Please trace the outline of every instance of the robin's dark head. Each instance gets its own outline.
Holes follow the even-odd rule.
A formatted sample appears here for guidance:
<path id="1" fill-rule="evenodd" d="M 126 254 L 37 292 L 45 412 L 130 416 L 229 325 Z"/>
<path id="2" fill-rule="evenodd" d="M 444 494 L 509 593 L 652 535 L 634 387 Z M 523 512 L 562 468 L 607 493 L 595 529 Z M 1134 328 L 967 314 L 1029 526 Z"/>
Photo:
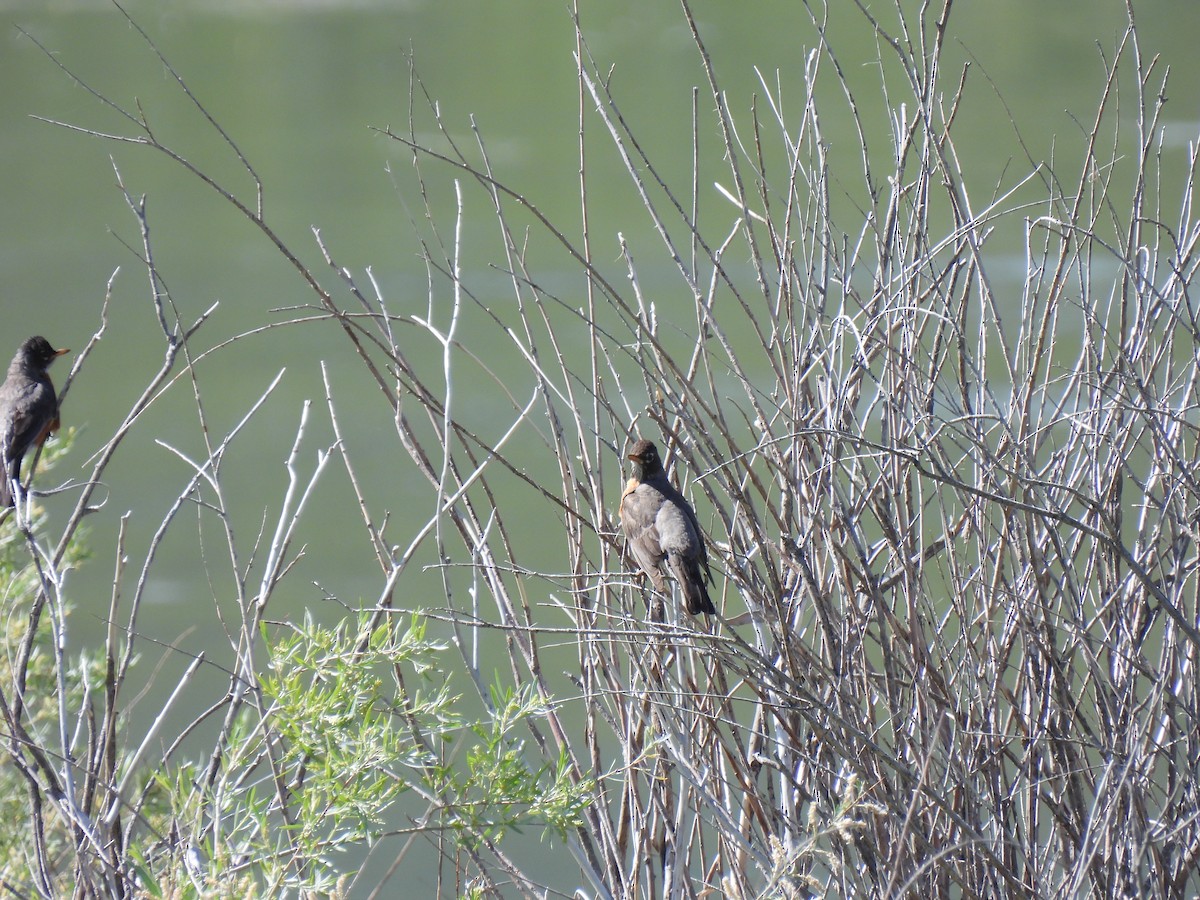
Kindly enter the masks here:
<path id="1" fill-rule="evenodd" d="M 628 457 L 634 463 L 634 475 L 639 481 L 663 471 L 663 467 L 655 444 L 649 440 L 640 439 L 634 445 Z"/>
<path id="2" fill-rule="evenodd" d="M 43 336 L 33 336 L 24 341 L 21 345 L 14 361 L 29 369 L 36 370 L 45 370 L 59 356 L 69 352 L 67 349 L 55 349 Z"/>

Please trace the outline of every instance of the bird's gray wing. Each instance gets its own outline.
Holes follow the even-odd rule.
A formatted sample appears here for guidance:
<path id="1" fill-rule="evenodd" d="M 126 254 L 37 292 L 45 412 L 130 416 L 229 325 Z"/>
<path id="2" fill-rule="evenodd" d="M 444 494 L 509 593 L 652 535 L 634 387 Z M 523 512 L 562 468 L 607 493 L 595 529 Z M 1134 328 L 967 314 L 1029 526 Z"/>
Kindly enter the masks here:
<path id="1" fill-rule="evenodd" d="M 691 558 L 698 555 L 701 544 L 698 533 L 686 509 L 677 502 L 664 502 L 657 512 L 655 523 L 662 552 L 672 553 Z"/>
<path id="2" fill-rule="evenodd" d="M 709 582 L 713 580 L 709 571 L 707 551 L 700 526 L 692 506 L 683 495 L 664 479 L 665 483 L 662 489 L 672 506 L 676 507 L 686 522 L 686 527 L 682 524 L 676 525 L 674 531 L 687 534 L 686 555 L 696 560 L 702 568 Z"/>
<path id="3" fill-rule="evenodd" d="M 25 454 L 39 435 L 39 431 L 54 418 L 57 407 L 57 399 L 52 388 L 38 381 L 30 381 L 17 385 L 6 382 L 0 389 L 0 408 L 8 412 L 0 426 L 0 436 L 7 459 L 11 461 L 18 460 Z"/>
<path id="4" fill-rule="evenodd" d="M 664 555 L 660 535 L 657 530 L 656 523 L 663 505 L 663 496 L 645 483 L 626 491 L 621 501 L 620 510 L 622 525 L 630 552 L 644 573 L 649 576 L 659 590 L 664 590 L 663 577 L 659 567 Z"/>

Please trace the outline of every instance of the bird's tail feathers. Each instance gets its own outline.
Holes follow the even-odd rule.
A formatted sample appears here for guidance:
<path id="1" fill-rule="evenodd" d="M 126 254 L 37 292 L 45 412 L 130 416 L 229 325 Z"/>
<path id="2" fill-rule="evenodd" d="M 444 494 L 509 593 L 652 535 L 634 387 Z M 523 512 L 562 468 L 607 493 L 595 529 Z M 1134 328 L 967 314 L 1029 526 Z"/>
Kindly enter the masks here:
<path id="1" fill-rule="evenodd" d="M 680 585 L 687 611 L 690 615 L 707 614 L 716 614 L 716 609 L 705 586 L 704 576 L 698 561 L 688 560 L 673 556 L 669 560 L 669 566 Z"/>

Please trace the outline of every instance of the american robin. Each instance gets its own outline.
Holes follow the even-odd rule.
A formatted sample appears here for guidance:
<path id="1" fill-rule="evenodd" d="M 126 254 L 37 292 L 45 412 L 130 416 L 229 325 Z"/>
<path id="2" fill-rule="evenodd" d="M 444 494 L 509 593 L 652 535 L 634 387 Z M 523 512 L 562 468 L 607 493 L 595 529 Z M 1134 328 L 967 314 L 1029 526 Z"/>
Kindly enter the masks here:
<path id="1" fill-rule="evenodd" d="M 715 614 L 716 610 L 705 587 L 705 577 L 712 583 L 703 536 L 692 507 L 668 480 L 655 445 L 651 440 L 637 440 L 628 457 L 633 463 L 633 474 L 621 497 L 619 512 L 623 529 L 634 558 L 659 592 L 666 594 L 668 590 L 663 573 L 663 564 L 680 586 L 689 614 Z"/>
<path id="2" fill-rule="evenodd" d="M 23 341 L 9 367 L 6 379 L 0 387 L 0 453 L 4 462 L 0 477 L 0 507 L 13 507 L 15 487 L 19 482 L 22 461 L 28 451 L 40 448 L 50 433 L 56 431 L 60 425 L 57 393 L 46 371 L 54 359 L 69 351 L 65 349 L 54 349 L 44 337 L 35 336 Z"/>

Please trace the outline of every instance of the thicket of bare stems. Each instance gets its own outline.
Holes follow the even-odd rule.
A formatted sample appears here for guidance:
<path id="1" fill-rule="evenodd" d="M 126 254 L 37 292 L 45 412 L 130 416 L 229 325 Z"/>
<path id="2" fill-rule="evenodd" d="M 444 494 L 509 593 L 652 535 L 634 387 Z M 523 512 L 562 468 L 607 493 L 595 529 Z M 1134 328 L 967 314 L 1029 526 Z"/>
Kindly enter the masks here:
<path id="1" fill-rule="evenodd" d="M 1164 72 L 1140 54 L 1132 7 L 1080 159 L 1058 159 L 978 195 L 959 166 L 952 120 L 981 84 L 938 67 L 952 22 L 950 1 L 876 26 L 888 84 L 892 143 L 831 159 L 820 127 L 833 116 L 853 116 L 864 145 L 879 123 L 864 123 L 834 46 L 819 44 L 803 63 L 811 92 L 801 105 L 765 81 L 759 103 L 727 96 L 685 2 L 704 71 L 696 141 L 718 136 L 729 215 L 696 224 L 708 181 L 658 170 L 578 35 L 581 149 L 606 134 L 662 240 L 656 246 L 626 247 L 612 267 L 612 235 L 588 232 L 589 158 L 580 161 L 583 225 L 550 221 L 488 161 L 485 135 L 463 148 L 415 80 L 410 127 L 387 132 L 411 151 L 423 195 L 454 175 L 461 218 L 427 226 L 428 314 L 402 316 L 365 273 L 311 269 L 277 237 L 261 201 L 212 183 L 295 266 L 331 328 L 362 361 L 394 412 L 395 439 L 436 498 L 440 514 L 422 523 L 392 519 L 378 489 L 352 481 L 381 572 L 370 625 L 407 626 L 405 585 L 424 546 L 435 543 L 450 604 L 428 614 L 452 624 L 453 646 L 435 664 L 492 709 L 496 681 L 523 688 L 534 714 L 515 719 L 527 770 L 555 769 L 586 794 L 558 838 L 511 852 L 499 833 L 457 820 L 466 837 L 450 841 L 433 824 L 451 801 L 430 790 L 400 838 L 379 835 L 371 858 L 426 868 L 411 835 L 443 853 L 444 891 L 532 897 L 580 888 L 580 896 L 1182 896 L 1200 891 L 1200 734 L 1197 697 L 1197 322 L 1189 289 L 1200 228 L 1193 215 L 1194 144 L 1184 173 L 1159 171 Z M 123 679 L 137 643 L 136 610 L 153 553 L 139 579 L 114 594 L 105 695 L 63 700 L 55 728 L 29 722 L 15 683 L 3 687 L 8 756 L 25 778 L 31 876 L 19 889 L 50 894 L 70 880 L 79 896 L 132 893 L 135 835 L 149 827 L 135 782 L 184 765 L 171 741 L 164 759 L 144 757 L 117 730 Z M 236 777 L 261 777 L 298 885 L 308 872 L 292 824 L 310 755 L 294 758 L 262 687 L 261 622 L 296 549 L 289 544 L 309 487 L 327 464 L 353 467 L 353 435 L 340 440 L 309 472 L 290 456 L 291 486 L 253 580 L 230 530 L 230 565 L 241 594 L 236 668 L 224 697 L 179 696 L 222 726 L 210 758 L 195 765 L 195 815 L 153 843 L 189 873 L 174 890 L 213 889 L 221 840 L 230 840 L 237 741 L 254 739 L 261 754 Z M 655 438 L 710 535 L 719 622 L 687 619 L 673 598 L 649 598 L 623 554 L 616 514 L 622 459 L 635 435 Z M 487 303 L 495 331 L 484 341 L 457 333 L 460 314 L 480 296 L 462 267 L 462 197 L 488 197 L 507 252 L 491 262 L 510 276 L 511 294 Z M 204 365 L 157 279 L 147 230 L 143 250 L 169 354 L 146 400 L 178 369 Z M 59 609 L 57 565 L 92 496 L 85 490 L 55 552 L 37 529 L 28 532 L 43 585 L 34 609 Z M 990 270 L 989 238 L 1021 233 L 1026 267 L 1020 293 L 999 290 Z M 178 505 L 203 501 L 218 522 L 228 514 L 216 439 Z M 567 296 L 551 294 L 525 256 L 532 245 L 563 253 L 579 277 Z M 166 152 L 193 174 L 208 177 L 131 112 L 128 133 L 104 135 Z M 445 347 L 445 369 L 432 378 L 407 362 L 404 345 L 421 336 Z M 395 716 L 419 747 L 432 745 L 395 666 Z M 477 383 L 495 353 L 520 356 L 526 369 L 502 385 Z M 677 283 L 661 295 L 642 290 L 638 273 L 668 263 Z M 845 87 L 838 108 L 816 109 L 817 82 Z M 547 544 L 562 551 L 560 570 L 533 571 Z M 69 823 L 64 849 L 43 838 L 53 817 Z M 1182 185 L 1182 196 L 1159 196 L 1164 176 Z M 368 895 L 361 878 L 329 889 Z M 852 184 L 864 207 L 846 203 L 839 185 Z M 24 651 L 47 621 L 30 617 Z M 563 876 L 563 842 L 579 873 Z M 339 397 L 324 404 L 336 427 Z M 578 652 L 564 673 L 564 645 Z"/>

